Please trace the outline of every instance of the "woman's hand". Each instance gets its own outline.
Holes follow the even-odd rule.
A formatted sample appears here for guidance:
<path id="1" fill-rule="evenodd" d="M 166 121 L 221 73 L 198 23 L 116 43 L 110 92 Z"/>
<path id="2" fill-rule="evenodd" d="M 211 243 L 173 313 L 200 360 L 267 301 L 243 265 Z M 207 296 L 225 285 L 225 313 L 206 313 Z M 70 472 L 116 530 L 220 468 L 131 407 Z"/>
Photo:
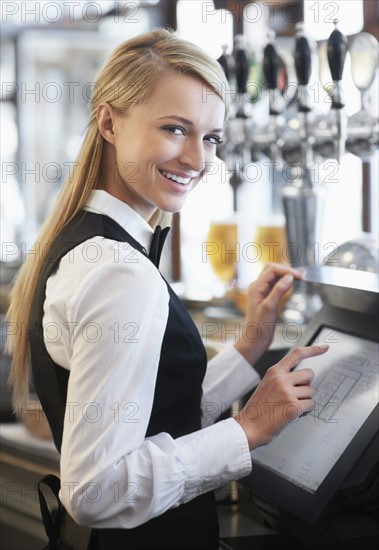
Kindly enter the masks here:
<path id="1" fill-rule="evenodd" d="M 235 344 L 236 349 L 252 364 L 257 361 L 262 354 L 266 351 L 272 340 L 276 323 L 278 316 L 278 310 L 280 302 L 283 297 L 292 287 L 293 279 L 302 279 L 302 273 L 288 266 L 274 263 L 268 263 L 263 269 L 257 279 L 249 285 L 248 289 L 247 306 L 244 324 L 243 336 L 240 341 Z"/>
<path id="2" fill-rule="evenodd" d="M 321 345 L 315 345 L 310 347 L 296 348 L 272 367 L 268 371 L 242 410 L 236 415 L 235 419 L 245 431 L 249 444 L 250 450 L 268 443 L 291 421 L 295 421 L 297 417 L 313 408 L 314 404 L 312 398 L 315 390 L 310 386 L 314 376 L 312 369 L 306 368 L 292 372 L 293 368 L 303 359 L 320 355 L 326 352 L 329 346 Z"/>

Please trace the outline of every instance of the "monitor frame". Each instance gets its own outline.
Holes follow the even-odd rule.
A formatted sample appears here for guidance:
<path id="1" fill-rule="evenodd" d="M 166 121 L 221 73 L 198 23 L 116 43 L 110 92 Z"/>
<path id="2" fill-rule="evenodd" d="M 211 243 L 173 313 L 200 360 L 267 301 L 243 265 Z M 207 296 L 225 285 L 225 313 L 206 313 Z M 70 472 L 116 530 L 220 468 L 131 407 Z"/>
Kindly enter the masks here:
<path id="1" fill-rule="evenodd" d="M 319 526 L 325 524 L 331 516 L 339 496 L 342 492 L 346 481 L 378 432 L 378 421 L 379 405 L 377 404 L 317 489 L 313 492 L 280 475 L 275 471 L 253 461 L 253 465 L 251 474 L 239 481 L 251 491 L 256 499 L 277 512 L 313 526 Z M 296 347 L 308 345 L 315 341 L 323 328 L 329 328 L 332 334 L 333 329 L 370 341 L 379 342 L 378 316 L 326 305 L 313 319 L 311 324 L 306 328 Z"/>

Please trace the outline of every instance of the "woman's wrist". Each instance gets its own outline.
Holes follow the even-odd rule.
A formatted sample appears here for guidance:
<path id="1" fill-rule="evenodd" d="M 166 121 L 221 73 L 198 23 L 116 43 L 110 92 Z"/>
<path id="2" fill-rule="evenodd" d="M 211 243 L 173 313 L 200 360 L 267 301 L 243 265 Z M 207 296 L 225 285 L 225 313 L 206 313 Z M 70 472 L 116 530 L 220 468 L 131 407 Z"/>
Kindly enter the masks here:
<path id="1" fill-rule="evenodd" d="M 265 342 L 260 341 L 254 342 L 250 342 L 246 340 L 241 340 L 234 344 L 235 349 L 253 366 L 267 350 L 270 344 Z"/>
<path id="2" fill-rule="evenodd" d="M 248 444 L 250 452 L 251 451 L 259 446 L 259 435 L 256 429 L 254 432 L 252 429 L 251 424 L 242 411 L 234 416 L 234 420 L 240 425 L 245 434 Z"/>

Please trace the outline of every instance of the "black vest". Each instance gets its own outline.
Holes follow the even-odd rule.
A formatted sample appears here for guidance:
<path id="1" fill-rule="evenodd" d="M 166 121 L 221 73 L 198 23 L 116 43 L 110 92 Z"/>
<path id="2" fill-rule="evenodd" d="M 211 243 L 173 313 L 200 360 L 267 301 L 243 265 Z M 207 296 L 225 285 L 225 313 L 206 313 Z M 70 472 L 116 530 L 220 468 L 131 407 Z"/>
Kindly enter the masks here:
<path id="1" fill-rule="evenodd" d="M 170 286 L 166 282 L 169 294 L 169 315 L 163 340 L 152 409 L 146 436 L 166 432 L 175 438 L 201 429 L 201 409 L 202 383 L 205 373 L 207 360 L 205 350 L 197 329 L 183 305 Z M 58 452 L 61 447 L 69 371 L 56 364 L 49 355 L 44 344 L 42 323 L 47 279 L 57 270 L 61 258 L 80 243 L 97 236 L 128 243 L 142 254 L 147 254 L 144 248 L 116 222 L 107 216 L 82 211 L 60 233 L 47 253 L 36 288 L 32 309 L 29 337 L 33 380 L 34 386 L 50 425 Z M 186 504 L 170 510 L 139 527 L 130 530 L 112 529 L 94 529 L 90 547 L 109 550 L 114 548 L 178 550 L 183 549 L 218 550 L 218 525 L 213 496 L 208 493 L 194 499 Z"/>

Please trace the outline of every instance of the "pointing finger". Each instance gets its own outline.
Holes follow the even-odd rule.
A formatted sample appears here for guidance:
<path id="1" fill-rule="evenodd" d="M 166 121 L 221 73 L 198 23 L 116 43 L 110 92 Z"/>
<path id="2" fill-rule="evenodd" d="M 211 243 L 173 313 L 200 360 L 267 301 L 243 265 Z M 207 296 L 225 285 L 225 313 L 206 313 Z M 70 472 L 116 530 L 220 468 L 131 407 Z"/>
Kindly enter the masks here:
<path id="1" fill-rule="evenodd" d="M 290 353 L 283 358 L 277 365 L 285 371 L 289 372 L 300 363 L 304 359 L 319 356 L 324 354 L 329 348 L 329 346 L 323 344 L 321 345 L 316 345 L 304 347 L 296 348 L 290 351 Z"/>

